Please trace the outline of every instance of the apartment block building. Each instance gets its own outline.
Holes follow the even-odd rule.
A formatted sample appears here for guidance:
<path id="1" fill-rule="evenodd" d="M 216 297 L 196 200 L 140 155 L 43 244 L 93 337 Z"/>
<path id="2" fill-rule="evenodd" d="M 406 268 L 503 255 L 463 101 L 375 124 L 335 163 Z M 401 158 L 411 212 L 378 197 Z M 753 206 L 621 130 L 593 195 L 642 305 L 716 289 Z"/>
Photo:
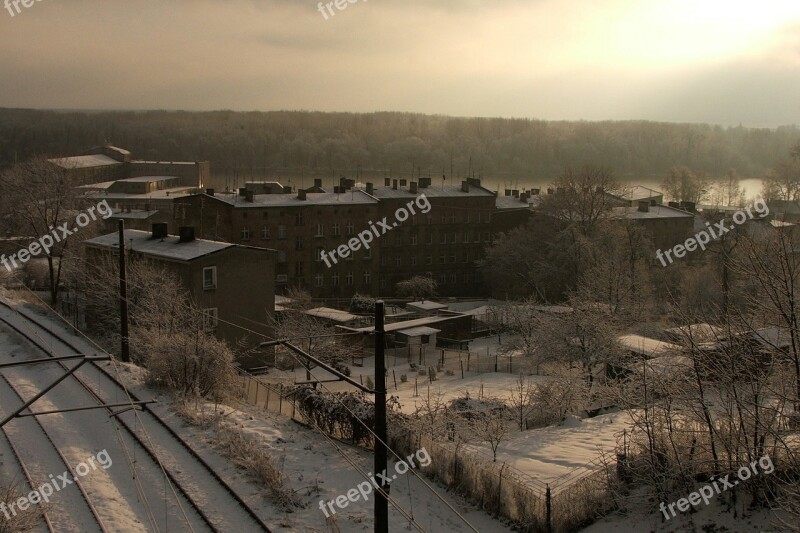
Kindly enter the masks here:
<path id="1" fill-rule="evenodd" d="M 396 283 L 418 275 L 429 275 L 438 281 L 442 293 L 456 296 L 481 294 L 481 283 L 476 263 L 482 257 L 493 236 L 494 193 L 480 186 L 479 180 L 467 180 L 459 186 L 447 185 L 432 186 L 429 179 L 423 178 L 419 181 L 387 180 L 379 188 L 370 183 L 358 188 L 352 180 L 343 179 L 333 192 L 286 192 L 261 194 L 244 187 L 236 193 L 216 193 L 212 190 L 175 199 L 175 224 L 195 227 L 200 237 L 242 244 L 253 244 L 278 249 L 275 285 L 279 293 L 290 287 L 302 287 L 318 298 L 349 298 L 355 293 L 392 296 Z M 374 238 L 368 250 L 363 248 L 334 263 L 324 261 L 322 253 L 332 251 L 384 219 L 392 229 Z M 396 220 L 396 213 L 422 194 L 429 204 L 426 214 L 418 207 L 403 221 Z M 313 191 L 322 191 L 320 184 L 315 184 Z M 272 190 L 289 191 L 275 186 Z"/>
<path id="2" fill-rule="evenodd" d="M 275 251 L 267 249 L 195 238 L 193 228 L 182 228 L 180 236 L 168 235 L 166 224 L 154 224 L 152 232 L 125 229 L 124 236 L 126 252 L 132 261 L 145 259 L 176 274 L 194 302 L 202 310 L 205 329 L 235 348 L 244 344 L 251 347 L 260 342 L 272 338 L 272 316 L 274 312 Z M 103 254 L 119 254 L 118 233 L 110 233 L 84 242 L 88 262 Z M 244 366 L 258 366 L 264 362 L 255 351 L 239 362 Z M 254 334 L 231 324 L 243 324 Z"/>

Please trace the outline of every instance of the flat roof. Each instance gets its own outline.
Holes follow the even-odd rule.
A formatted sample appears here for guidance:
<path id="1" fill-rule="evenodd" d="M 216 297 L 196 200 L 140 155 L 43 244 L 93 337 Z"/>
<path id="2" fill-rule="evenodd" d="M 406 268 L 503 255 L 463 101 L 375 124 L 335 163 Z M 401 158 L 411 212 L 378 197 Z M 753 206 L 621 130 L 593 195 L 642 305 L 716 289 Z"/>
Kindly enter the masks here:
<path id="1" fill-rule="evenodd" d="M 88 198 L 97 199 L 115 199 L 119 200 L 132 199 L 166 199 L 183 197 L 195 194 L 193 191 L 196 187 L 185 186 L 172 188 L 156 190 L 148 193 L 135 193 L 107 192 L 107 189 L 90 189 L 84 196 Z"/>
<path id="2" fill-rule="evenodd" d="M 399 333 L 409 337 L 417 337 L 425 335 L 431 335 L 442 332 L 440 330 L 424 326 L 417 327 L 400 330 L 396 333 Z"/>
<path id="3" fill-rule="evenodd" d="M 88 155 L 49 159 L 48 161 L 56 165 L 66 169 L 85 168 L 119 165 L 122 165 L 122 163 L 108 156 L 100 154 L 95 155 Z"/>
<path id="4" fill-rule="evenodd" d="M 252 208 L 273 206 L 278 207 L 296 207 L 312 205 L 362 205 L 377 204 L 377 200 L 363 191 L 357 190 L 353 190 L 343 193 L 334 193 L 330 192 L 320 193 L 306 193 L 306 200 L 300 200 L 297 193 L 257 194 L 253 196 L 254 201 L 250 202 L 236 193 L 218 192 L 212 197 L 239 208 Z"/>
<path id="5" fill-rule="evenodd" d="M 145 220 L 158 213 L 158 210 L 132 210 L 128 211 L 120 210 L 112 210 L 111 218 L 115 218 L 120 219 Z"/>
<path id="6" fill-rule="evenodd" d="M 531 206 L 530 205 L 530 200 L 522 201 L 519 198 L 511 196 L 499 196 L 498 194 L 495 204 L 498 209 L 502 209 L 511 210 L 516 209 L 529 210 Z"/>
<path id="7" fill-rule="evenodd" d="M 180 179 L 176 176 L 137 176 L 139 177 L 123 178 L 125 179 L 115 180 L 118 182 L 156 182 L 169 180 L 174 179 Z"/>
<path id="8" fill-rule="evenodd" d="M 617 340 L 620 346 L 633 352 L 642 354 L 651 357 L 656 357 L 664 355 L 677 353 L 681 351 L 681 347 L 678 345 L 634 334 L 620 335 Z"/>
<path id="9" fill-rule="evenodd" d="M 424 300 L 422 301 L 418 301 L 406 303 L 406 307 L 411 306 L 418 309 L 427 310 L 435 310 L 444 309 L 448 308 L 448 305 L 437 302 L 430 300 Z"/>
<path id="10" fill-rule="evenodd" d="M 435 198 L 438 197 L 493 197 L 494 193 L 480 186 L 470 185 L 469 192 L 463 192 L 460 185 L 454 185 L 446 184 L 444 185 L 432 183 L 429 187 L 417 189 L 417 193 L 412 193 L 407 185 L 394 190 L 391 186 L 376 186 L 373 190 L 373 196 L 386 199 L 393 198 L 414 198 L 423 194 L 427 197 Z"/>
<path id="11" fill-rule="evenodd" d="M 426 317 L 407 321 L 403 321 L 387 324 L 385 324 L 385 331 L 388 332 L 401 331 L 399 330 L 409 329 L 420 326 L 426 326 L 432 324 L 449 320 L 460 317 L 465 315 L 455 315 L 451 316 L 443 317 L 438 316 L 432 317 Z M 347 328 L 342 326 L 338 326 L 351 331 L 364 332 L 370 332 L 374 331 L 374 326 L 358 328 Z"/>
<path id="12" fill-rule="evenodd" d="M 332 308 L 321 307 L 316 308 L 305 311 L 305 314 L 319 318 L 322 318 L 344 323 L 356 320 L 362 317 L 352 314 L 348 312 Z"/>
<path id="13" fill-rule="evenodd" d="M 148 256 L 186 262 L 237 246 L 229 243 L 199 239 L 184 243 L 179 243 L 179 237 L 171 235 L 164 239 L 151 239 L 151 232 L 137 230 L 124 230 L 124 240 L 126 244 L 126 249 L 140 253 Z M 99 248 L 112 249 L 119 249 L 118 238 L 118 233 L 115 232 L 84 241 L 86 245 Z"/>
<path id="14" fill-rule="evenodd" d="M 667 206 L 658 205 L 654 206 L 648 206 L 648 212 L 639 211 L 638 206 L 613 207 L 612 211 L 618 218 L 641 219 L 676 218 L 691 218 L 695 216 L 692 213 Z"/>

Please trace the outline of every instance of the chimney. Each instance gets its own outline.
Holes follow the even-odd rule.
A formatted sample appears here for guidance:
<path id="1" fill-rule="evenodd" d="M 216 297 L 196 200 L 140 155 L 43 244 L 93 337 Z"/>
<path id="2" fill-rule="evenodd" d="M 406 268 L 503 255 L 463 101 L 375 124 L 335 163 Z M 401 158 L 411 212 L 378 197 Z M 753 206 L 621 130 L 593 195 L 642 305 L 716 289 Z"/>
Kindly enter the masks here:
<path id="1" fill-rule="evenodd" d="M 656 206 L 657 204 L 656 200 L 655 199 L 651 199 L 650 202 L 650 206 Z"/>
<path id="2" fill-rule="evenodd" d="M 645 201 L 641 201 L 639 202 L 638 203 L 638 211 L 641 212 L 649 212 L 649 202 Z"/>
<path id="3" fill-rule="evenodd" d="M 411 181 L 410 184 L 410 192 L 416 194 L 418 190 L 418 183 L 415 181 Z"/>
<path id="4" fill-rule="evenodd" d="M 206 190 L 206 194 L 210 196 L 214 196 L 215 194 L 215 189 L 211 188 L 207 188 Z"/>
<path id="5" fill-rule="evenodd" d="M 519 196 L 519 190 L 515 189 L 516 190 L 512 190 L 512 195 L 513 197 L 518 198 Z"/>
<path id="6" fill-rule="evenodd" d="M 151 239 L 165 239 L 168 235 L 168 223 L 152 223 L 152 234 Z"/>
<path id="7" fill-rule="evenodd" d="M 238 195 L 242 197 L 246 196 L 247 187 L 240 187 L 238 190 Z"/>
<path id="8" fill-rule="evenodd" d="M 336 194 L 340 194 L 342 192 L 342 188 L 339 186 L 334 186 L 334 193 Z"/>
<path id="9" fill-rule="evenodd" d="M 668 206 L 672 208 L 677 208 L 679 209 L 681 207 L 679 202 L 670 201 L 669 203 L 668 201 Z"/>
<path id="10" fill-rule="evenodd" d="M 693 202 L 684 201 L 683 203 L 682 201 L 682 208 L 687 211 L 692 213 L 696 212 L 696 204 L 697 203 Z"/>
<path id="11" fill-rule="evenodd" d="M 251 203 L 254 202 L 254 191 L 250 190 L 246 190 L 245 195 L 245 199 L 246 201 Z"/>
<path id="12" fill-rule="evenodd" d="M 528 194 L 529 193 L 525 192 L 521 194 L 520 194 L 519 198 L 521 202 L 523 202 L 527 203 L 528 198 Z"/>
<path id="13" fill-rule="evenodd" d="M 283 193 L 286 194 L 291 194 L 292 192 L 292 187 L 290 186 L 284 186 L 283 189 Z"/>
<path id="14" fill-rule="evenodd" d="M 367 194 L 373 194 L 374 192 L 374 188 L 373 183 L 369 182 L 367 182 L 366 185 L 366 190 Z"/>
<path id="15" fill-rule="evenodd" d="M 461 187 L 461 191 L 464 192 L 468 193 L 470 189 L 470 183 L 467 181 L 462 181 Z"/>
<path id="16" fill-rule="evenodd" d="M 302 201 L 306 201 L 307 197 L 307 192 L 304 190 L 299 190 L 298 192 L 297 199 Z"/>
<path id="17" fill-rule="evenodd" d="M 322 179 L 314 179 L 314 187 L 322 188 Z"/>
<path id="18" fill-rule="evenodd" d="M 405 187 L 407 184 L 407 180 L 405 179 L 400 179 L 399 184 L 401 187 Z"/>
<path id="19" fill-rule="evenodd" d="M 511 189 L 505 189 L 504 191 L 504 195 L 507 196 L 511 196 Z"/>
<path id="20" fill-rule="evenodd" d="M 430 187 L 431 183 L 431 178 L 429 177 L 419 178 L 419 188 L 421 189 Z"/>
<path id="21" fill-rule="evenodd" d="M 195 234 L 194 227 L 179 227 L 179 243 L 191 242 L 195 240 Z"/>
<path id="22" fill-rule="evenodd" d="M 393 179 L 392 182 L 392 189 L 397 190 L 398 188 L 398 181 L 397 179 Z"/>
<path id="23" fill-rule="evenodd" d="M 538 188 L 534 188 L 532 189 L 531 190 L 531 195 L 539 195 L 540 193 L 540 189 Z"/>
<path id="24" fill-rule="evenodd" d="M 385 178 L 384 183 L 385 186 L 390 186 L 391 184 L 390 178 Z"/>

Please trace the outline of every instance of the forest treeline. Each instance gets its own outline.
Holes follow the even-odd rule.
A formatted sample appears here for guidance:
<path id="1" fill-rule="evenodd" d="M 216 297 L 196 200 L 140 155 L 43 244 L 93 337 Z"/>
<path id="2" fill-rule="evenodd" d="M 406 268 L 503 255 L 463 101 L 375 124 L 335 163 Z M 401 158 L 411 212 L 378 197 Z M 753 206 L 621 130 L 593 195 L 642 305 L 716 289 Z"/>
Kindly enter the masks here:
<path id="1" fill-rule="evenodd" d="M 674 166 L 685 166 L 710 176 L 722 176 L 733 167 L 741 178 L 761 177 L 800 140 L 800 127 L 791 126 L 769 129 L 639 121 L 577 122 L 492 118 L 462 118 L 404 113 L 241 112 L 226 111 L 204 112 L 69 112 L 13 109 L 0 109 L 0 169 L 36 155 L 60 156 L 77 154 L 106 141 L 133 151 L 135 158 L 157 160 L 211 160 L 213 174 L 276 174 L 337 175 L 391 171 L 396 178 L 418 173 L 462 177 L 471 173 L 498 181 L 550 180 L 567 166 L 589 164 L 610 166 L 621 181 L 664 178 Z"/>

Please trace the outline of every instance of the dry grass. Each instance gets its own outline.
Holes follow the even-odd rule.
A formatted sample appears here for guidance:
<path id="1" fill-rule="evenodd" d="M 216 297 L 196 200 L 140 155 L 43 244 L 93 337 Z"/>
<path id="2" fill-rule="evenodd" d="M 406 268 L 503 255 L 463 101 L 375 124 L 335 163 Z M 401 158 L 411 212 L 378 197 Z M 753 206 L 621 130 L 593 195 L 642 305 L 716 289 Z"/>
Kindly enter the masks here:
<path id="1" fill-rule="evenodd" d="M 177 407 L 177 412 L 187 423 L 213 432 L 212 442 L 215 449 L 243 470 L 265 490 L 267 498 L 285 513 L 305 506 L 297 492 L 288 486 L 287 480 L 271 455 L 256 439 L 248 437 L 239 429 L 226 420 L 224 415 L 219 412 L 210 413 L 199 411 L 189 404 L 184 402 Z"/>
<path id="2" fill-rule="evenodd" d="M 0 521 L 0 533 L 22 533 L 35 530 L 40 522 L 41 513 L 45 510 L 44 503 L 37 505 L 33 504 L 25 511 L 17 511 L 16 515 L 12 514 L 11 511 L 7 511 L 11 517 L 7 519 L 4 515 Z M 8 509 L 19 498 L 24 495 L 20 489 L 20 481 L 15 481 L 10 485 L 0 488 L 0 502 L 4 502 Z"/>

